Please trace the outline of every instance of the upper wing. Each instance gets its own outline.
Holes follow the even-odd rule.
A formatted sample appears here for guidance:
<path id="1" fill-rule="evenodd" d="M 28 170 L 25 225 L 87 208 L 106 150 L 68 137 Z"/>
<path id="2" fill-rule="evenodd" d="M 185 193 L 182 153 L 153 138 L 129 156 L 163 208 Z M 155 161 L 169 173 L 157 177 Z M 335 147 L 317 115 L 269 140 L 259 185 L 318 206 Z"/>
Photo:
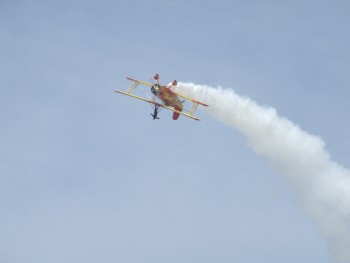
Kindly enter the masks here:
<path id="1" fill-rule="evenodd" d="M 192 102 L 196 104 L 199 104 L 203 106 L 208 106 L 208 105 L 202 102 L 198 101 L 194 99 L 183 95 L 173 91 L 170 91 L 180 97 Z"/>
<path id="2" fill-rule="evenodd" d="M 153 85 L 149 83 L 137 80 L 127 77 L 127 79 L 135 82 L 139 84 L 140 84 L 152 87 Z"/>

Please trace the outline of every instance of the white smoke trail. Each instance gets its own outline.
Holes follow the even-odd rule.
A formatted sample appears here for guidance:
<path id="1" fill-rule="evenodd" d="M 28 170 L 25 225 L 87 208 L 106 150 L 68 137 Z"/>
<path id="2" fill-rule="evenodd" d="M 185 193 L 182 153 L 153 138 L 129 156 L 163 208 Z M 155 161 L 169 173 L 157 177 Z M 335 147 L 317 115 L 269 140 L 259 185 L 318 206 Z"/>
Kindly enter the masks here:
<path id="1" fill-rule="evenodd" d="M 320 232 L 326 239 L 332 253 L 337 261 L 350 263 L 350 171 L 344 168 L 331 160 L 329 154 L 325 149 L 325 144 L 321 138 L 306 133 L 297 126 L 285 118 L 279 117 L 273 108 L 260 106 L 248 98 L 239 96 L 232 90 L 217 89 L 206 86 L 189 83 L 179 83 L 176 89 L 179 92 L 209 104 L 209 107 L 205 109 L 209 114 L 228 125 L 237 129 L 246 135 L 249 144 L 256 153 L 266 157 L 272 168 L 288 179 L 296 193 L 299 200 L 305 212 L 312 218 Z"/>

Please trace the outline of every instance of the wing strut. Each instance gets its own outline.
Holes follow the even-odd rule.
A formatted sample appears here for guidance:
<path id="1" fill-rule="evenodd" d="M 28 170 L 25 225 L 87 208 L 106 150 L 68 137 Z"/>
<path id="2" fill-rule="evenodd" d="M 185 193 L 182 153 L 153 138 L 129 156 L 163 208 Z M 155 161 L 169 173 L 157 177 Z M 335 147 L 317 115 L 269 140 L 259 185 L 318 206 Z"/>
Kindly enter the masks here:
<path id="1" fill-rule="evenodd" d="M 192 106 L 189 112 L 190 116 L 191 114 L 192 116 L 197 109 L 199 104 L 195 102 L 194 103 L 193 101 Z"/>
<path id="2" fill-rule="evenodd" d="M 138 82 L 134 82 L 127 90 L 125 93 L 129 94 L 127 95 L 131 94 L 132 94 L 132 93 L 135 89 L 140 83 Z"/>

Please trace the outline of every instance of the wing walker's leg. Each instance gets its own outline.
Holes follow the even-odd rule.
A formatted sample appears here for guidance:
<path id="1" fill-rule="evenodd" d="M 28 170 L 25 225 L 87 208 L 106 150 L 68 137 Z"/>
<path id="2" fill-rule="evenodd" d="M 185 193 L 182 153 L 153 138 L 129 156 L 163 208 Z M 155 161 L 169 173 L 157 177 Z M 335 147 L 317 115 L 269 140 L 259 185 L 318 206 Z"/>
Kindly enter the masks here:
<path id="1" fill-rule="evenodd" d="M 158 115 L 158 110 L 160 106 L 158 105 L 154 105 L 154 114 L 150 114 L 152 115 L 154 120 L 156 119 L 160 119 L 156 116 Z"/>
<path id="2" fill-rule="evenodd" d="M 156 105 L 155 106 L 155 113 L 156 117 L 158 114 L 158 110 L 160 106 Z"/>

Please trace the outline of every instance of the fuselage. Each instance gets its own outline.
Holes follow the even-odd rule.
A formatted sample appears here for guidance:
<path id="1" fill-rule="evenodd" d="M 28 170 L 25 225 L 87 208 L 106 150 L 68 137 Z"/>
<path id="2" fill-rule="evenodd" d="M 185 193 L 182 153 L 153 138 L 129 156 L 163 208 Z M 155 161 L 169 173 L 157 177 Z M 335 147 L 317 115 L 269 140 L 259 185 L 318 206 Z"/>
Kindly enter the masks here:
<path id="1" fill-rule="evenodd" d="M 183 108 L 183 104 L 182 103 L 176 94 L 171 91 L 170 89 L 165 86 L 162 86 L 158 84 L 156 84 L 151 87 L 151 92 L 161 100 L 162 100 L 165 106 L 169 106 L 174 108 L 177 111 L 181 112 Z M 174 112 L 173 117 L 174 120 L 178 119 L 180 113 L 176 112 Z"/>

